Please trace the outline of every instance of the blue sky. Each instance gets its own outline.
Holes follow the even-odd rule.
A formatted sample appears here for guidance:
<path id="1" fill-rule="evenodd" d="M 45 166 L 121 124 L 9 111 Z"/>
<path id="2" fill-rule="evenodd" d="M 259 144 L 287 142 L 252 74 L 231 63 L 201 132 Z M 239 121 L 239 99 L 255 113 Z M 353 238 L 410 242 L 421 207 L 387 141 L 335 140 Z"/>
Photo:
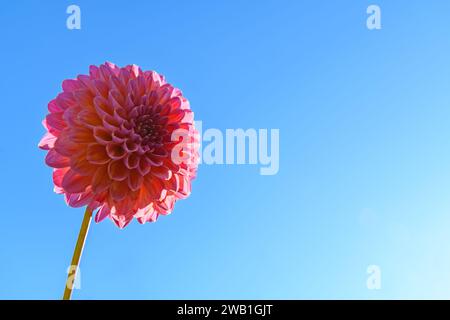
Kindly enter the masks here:
<path id="1" fill-rule="evenodd" d="M 108 221 L 92 225 L 81 263 L 81 290 L 74 291 L 74 299 L 163 299 L 270 298 L 274 299 L 333 298 L 450 298 L 450 128 L 450 19 L 450 3 L 442 1 L 193 1 L 128 1 L 126 5 L 111 1 L 79 1 L 42 4 L 34 1 L 15 1 L 2 4 L 0 12 L 2 118 L 0 156 L 3 182 L 0 186 L 2 218 L 0 237 L 0 299 L 60 299 L 84 209 L 71 209 L 52 190 L 51 169 L 44 165 L 45 153 L 36 147 L 44 131 L 41 125 L 48 102 L 59 92 L 62 80 L 87 72 L 89 65 L 110 61 L 120 65 L 134 64 L 163 73 L 171 83 L 182 89 L 203 128 L 276 128 L 280 130 L 280 170 L 276 176 L 260 176 L 258 165 L 201 165 L 190 198 L 177 203 L 173 214 L 153 224 L 140 225 L 135 222 L 122 231 Z M 373 2 L 382 8 L 382 30 L 370 31 L 366 28 L 366 8 Z M 66 29 L 66 7 L 74 3 L 81 7 L 81 30 Z M 367 290 L 367 267 L 374 264 L 381 268 L 381 290 Z"/>

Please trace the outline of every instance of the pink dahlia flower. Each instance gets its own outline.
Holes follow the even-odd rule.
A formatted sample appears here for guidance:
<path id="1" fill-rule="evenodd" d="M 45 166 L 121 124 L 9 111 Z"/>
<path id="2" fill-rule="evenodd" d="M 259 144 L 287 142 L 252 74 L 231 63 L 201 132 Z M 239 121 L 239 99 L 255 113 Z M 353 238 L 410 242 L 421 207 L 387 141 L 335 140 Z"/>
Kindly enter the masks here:
<path id="1" fill-rule="evenodd" d="M 56 193 L 64 194 L 67 204 L 73 207 L 88 206 L 92 210 L 98 209 L 95 219 L 96 223 L 109 216 L 120 229 L 124 227 L 135 217 L 140 223 L 154 222 L 160 214 L 166 215 L 172 211 L 176 200 L 185 198 L 191 193 L 191 180 L 195 178 L 198 161 L 198 133 L 194 127 L 193 113 L 190 109 L 189 103 L 183 96 L 180 90 L 167 83 L 162 76 L 153 71 L 142 71 L 139 67 L 132 65 L 121 68 L 108 62 L 98 67 L 91 65 L 89 75 L 79 75 L 76 79 L 63 81 L 62 86 L 63 92 L 48 104 L 49 113 L 43 122 L 47 132 L 39 144 L 40 148 L 48 151 L 45 161 L 53 170 L 54 189 Z"/>

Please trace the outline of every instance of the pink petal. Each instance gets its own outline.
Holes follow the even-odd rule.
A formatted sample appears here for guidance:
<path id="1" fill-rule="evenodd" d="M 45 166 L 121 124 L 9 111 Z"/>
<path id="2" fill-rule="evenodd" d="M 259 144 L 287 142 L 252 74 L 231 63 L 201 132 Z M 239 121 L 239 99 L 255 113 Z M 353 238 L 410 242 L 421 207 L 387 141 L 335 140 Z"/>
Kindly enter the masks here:
<path id="1" fill-rule="evenodd" d="M 98 194 L 108 189 L 111 182 L 107 172 L 107 166 L 102 166 L 97 169 L 97 170 L 93 177 L 92 182 L 92 188 L 95 193 Z"/>
<path id="2" fill-rule="evenodd" d="M 67 79 L 63 81 L 62 85 L 63 91 L 67 92 L 71 92 L 76 90 L 80 88 L 80 86 L 77 80 L 69 79 Z"/>
<path id="3" fill-rule="evenodd" d="M 125 180 L 128 176 L 129 171 L 124 164 L 125 163 L 121 160 L 117 160 L 110 162 L 108 166 L 108 172 L 109 176 L 112 180 L 121 181 Z"/>
<path id="4" fill-rule="evenodd" d="M 38 145 L 39 148 L 44 150 L 48 150 L 54 147 L 55 142 L 57 138 L 57 137 L 52 134 L 48 132 L 44 135 L 44 136 L 40 141 Z"/>
<path id="5" fill-rule="evenodd" d="M 53 149 L 51 149 L 47 154 L 47 155 L 45 159 L 45 163 L 49 166 L 55 168 L 61 168 L 68 167 L 70 164 L 70 159 L 61 155 Z"/>
<path id="6" fill-rule="evenodd" d="M 51 113 L 47 115 L 46 120 L 47 125 L 52 128 L 58 131 L 61 131 L 65 129 L 67 125 L 66 124 L 65 120 L 63 118 L 63 113 L 61 112 L 57 112 L 59 113 Z"/>
<path id="7" fill-rule="evenodd" d="M 72 207 L 81 207 L 86 205 L 92 201 L 93 197 L 93 196 L 92 192 L 83 192 L 85 193 L 71 194 L 67 194 L 65 195 L 66 201 L 67 204 Z"/>
<path id="8" fill-rule="evenodd" d="M 139 173 L 137 170 L 131 170 L 128 176 L 128 184 L 129 188 L 133 191 L 135 191 L 139 190 L 143 182 L 143 178 Z"/>
<path id="9" fill-rule="evenodd" d="M 86 188 L 90 183 L 91 177 L 82 176 L 77 173 L 74 170 L 70 169 L 69 170 L 65 175 L 62 181 L 62 186 L 66 192 L 71 193 L 80 193 L 84 192 Z"/>
<path id="10" fill-rule="evenodd" d="M 111 160 L 106 151 L 106 150 L 105 146 L 99 144 L 93 143 L 88 146 L 87 150 L 86 159 L 91 163 L 100 165 L 108 163 Z"/>
<path id="11" fill-rule="evenodd" d="M 109 209 L 108 205 L 104 204 L 98 211 L 96 214 L 94 219 L 96 223 L 98 223 L 102 221 L 107 217 L 108 217 L 110 213 L 110 209 Z"/>
<path id="12" fill-rule="evenodd" d="M 111 184 L 110 189 L 110 194 L 113 199 L 113 200 L 118 201 L 124 200 L 126 196 L 129 191 L 129 189 L 126 182 L 123 182 L 115 181 Z"/>

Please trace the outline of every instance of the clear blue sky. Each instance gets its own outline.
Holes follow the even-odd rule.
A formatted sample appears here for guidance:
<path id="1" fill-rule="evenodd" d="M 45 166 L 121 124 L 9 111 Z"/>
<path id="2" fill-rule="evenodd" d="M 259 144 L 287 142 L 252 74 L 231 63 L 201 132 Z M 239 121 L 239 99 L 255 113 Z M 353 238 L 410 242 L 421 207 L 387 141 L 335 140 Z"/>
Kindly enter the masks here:
<path id="1" fill-rule="evenodd" d="M 66 23 L 68 2 L 8 1 L 0 6 L 1 111 L 2 115 L 0 155 L 1 169 L 0 298 L 60 299 L 84 209 L 71 209 L 52 190 L 51 169 L 44 165 L 45 153 L 36 147 L 44 131 L 41 125 L 48 103 L 59 91 L 62 80 L 87 72 L 89 65 L 110 61 L 119 65 L 134 64 L 161 72 L 188 97 L 196 116 L 205 128 L 280 128 L 280 170 L 276 176 L 260 176 L 258 165 L 201 166 L 190 199 L 178 202 L 172 215 L 160 218 L 156 224 L 133 224 L 121 231 L 108 220 L 92 226 L 81 264 L 81 290 L 74 291 L 74 299 L 257 298 L 450 298 L 450 19 L 450 2 L 442 1 L 274 1 L 143 1 L 76 1 L 82 12 L 82 30 L 67 30 Z M 382 30 L 370 32 L 366 27 L 366 7 L 375 2 L 382 9 Z M 366 289 L 366 268 L 373 263 L 382 269 L 381 290 Z"/>

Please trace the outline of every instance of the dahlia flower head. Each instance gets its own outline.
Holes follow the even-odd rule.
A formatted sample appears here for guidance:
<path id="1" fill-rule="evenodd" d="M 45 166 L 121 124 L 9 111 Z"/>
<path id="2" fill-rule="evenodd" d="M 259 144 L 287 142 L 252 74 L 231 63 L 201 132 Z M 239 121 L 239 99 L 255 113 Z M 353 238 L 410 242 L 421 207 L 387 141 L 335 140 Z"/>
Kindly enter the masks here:
<path id="1" fill-rule="evenodd" d="M 166 215 L 172 212 L 176 200 L 188 197 L 191 191 L 191 181 L 195 178 L 199 156 L 198 151 L 199 137 L 194 125 L 194 118 L 188 102 L 183 96 L 181 91 L 166 82 L 163 76 L 153 71 L 142 71 L 137 65 L 131 65 L 121 68 L 108 62 L 100 66 L 90 66 L 89 75 L 80 75 L 75 79 L 64 80 L 62 84 L 62 92 L 47 105 L 49 113 L 42 123 L 47 130 L 39 145 L 40 149 L 48 150 L 45 160 L 46 164 L 53 168 L 54 192 L 64 195 L 68 205 L 74 207 L 88 206 L 92 210 L 97 210 L 94 221 L 99 222 L 108 217 L 120 228 L 124 228 L 134 217 L 141 223 L 156 221 L 159 215 Z"/>

